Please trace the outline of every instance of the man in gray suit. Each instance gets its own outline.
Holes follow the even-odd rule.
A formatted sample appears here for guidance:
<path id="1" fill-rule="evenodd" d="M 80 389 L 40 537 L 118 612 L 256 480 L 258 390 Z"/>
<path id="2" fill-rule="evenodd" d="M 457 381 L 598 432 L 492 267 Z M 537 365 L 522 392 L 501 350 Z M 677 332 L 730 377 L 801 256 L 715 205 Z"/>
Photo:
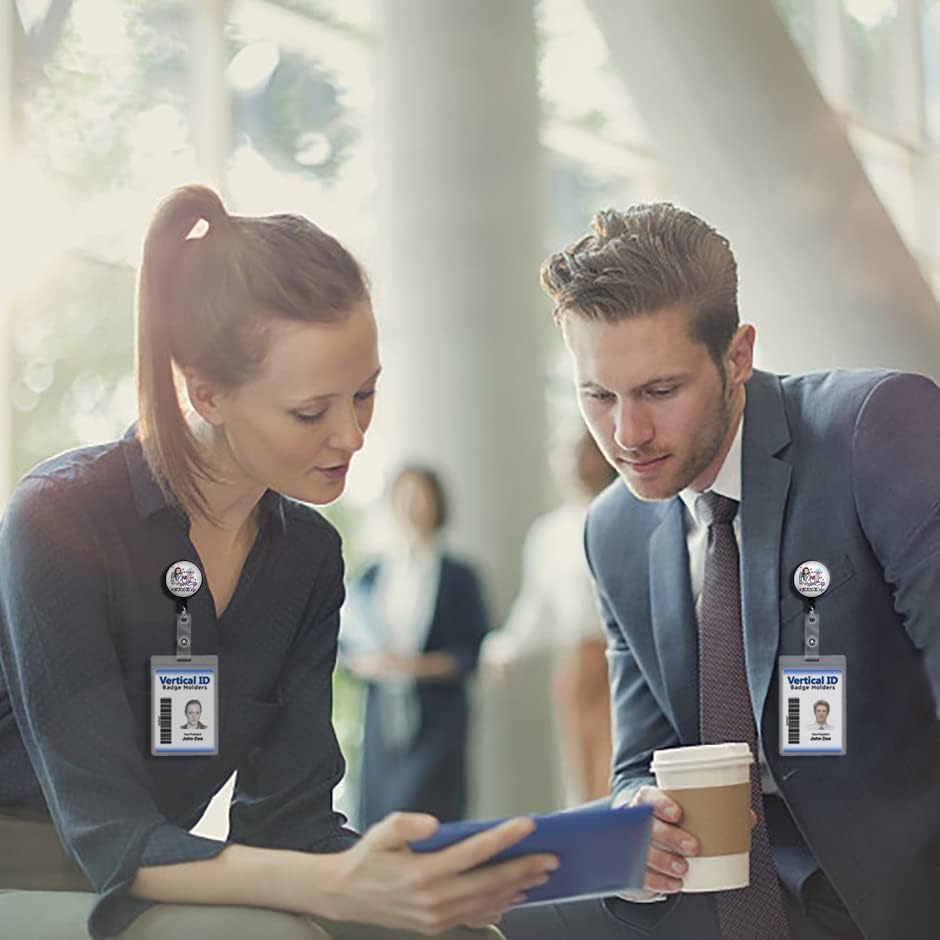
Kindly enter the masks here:
<path id="1" fill-rule="evenodd" d="M 510 940 L 539 938 L 754 940 L 845 938 L 925 940 L 940 935 L 936 896 L 940 882 L 940 389 L 925 377 L 889 371 L 839 371 L 783 378 L 753 369 L 754 326 L 738 323 L 736 263 L 727 240 L 698 218 L 665 203 L 597 214 L 591 234 L 544 262 L 542 276 L 571 355 L 582 412 L 600 447 L 622 477 L 595 500 L 585 526 L 585 546 L 605 616 L 616 736 L 612 786 L 614 804 L 651 804 L 655 819 L 644 892 L 635 895 L 513 912 L 502 925 Z M 739 891 L 681 894 L 687 861 L 700 847 L 682 827 L 682 806 L 657 789 L 648 769 L 654 749 L 746 739 L 756 754 L 750 887 Z M 819 628 L 817 654 L 846 656 L 842 720 L 846 753 L 789 754 L 781 740 L 780 656 L 806 657 L 809 621 Z M 812 560 L 829 572 L 827 590 L 810 600 L 795 591 L 795 572 Z M 734 712 L 745 713 L 745 722 L 724 721 Z"/>

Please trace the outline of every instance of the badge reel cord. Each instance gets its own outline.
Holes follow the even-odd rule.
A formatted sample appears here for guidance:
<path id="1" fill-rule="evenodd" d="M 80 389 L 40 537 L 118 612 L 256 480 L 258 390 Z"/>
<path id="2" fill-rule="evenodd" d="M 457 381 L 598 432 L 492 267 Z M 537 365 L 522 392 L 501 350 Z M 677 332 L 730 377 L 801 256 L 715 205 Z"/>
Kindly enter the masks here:
<path id="1" fill-rule="evenodd" d="M 804 659 L 808 662 L 819 662 L 820 630 L 820 619 L 815 607 L 815 601 L 811 598 L 806 598 L 805 602 L 804 625 Z"/>
<path id="2" fill-rule="evenodd" d="M 188 609 L 187 598 L 177 597 L 176 629 L 176 659 L 182 662 L 187 662 L 191 660 L 192 630 L 192 619 Z"/>

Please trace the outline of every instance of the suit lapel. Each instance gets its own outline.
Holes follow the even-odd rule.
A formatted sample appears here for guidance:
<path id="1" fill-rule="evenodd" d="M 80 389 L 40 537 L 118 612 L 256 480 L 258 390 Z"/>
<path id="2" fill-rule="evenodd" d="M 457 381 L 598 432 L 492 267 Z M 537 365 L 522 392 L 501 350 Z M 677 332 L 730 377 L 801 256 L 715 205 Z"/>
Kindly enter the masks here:
<path id="1" fill-rule="evenodd" d="M 759 729 L 769 683 L 772 677 L 779 644 L 779 580 L 782 528 L 791 476 L 791 465 L 775 456 L 791 440 L 779 380 L 767 373 L 755 372 L 747 387 L 748 398 L 745 412 L 742 455 L 741 550 L 742 564 L 742 613 L 749 688 L 756 721 Z"/>
<path id="2" fill-rule="evenodd" d="M 677 497 L 668 504 L 662 520 L 650 539 L 650 599 L 653 633 L 667 694 L 672 706 L 674 721 L 683 744 L 693 744 L 699 741 L 698 716 L 698 646 L 697 627 L 692 602 L 682 502 Z"/>

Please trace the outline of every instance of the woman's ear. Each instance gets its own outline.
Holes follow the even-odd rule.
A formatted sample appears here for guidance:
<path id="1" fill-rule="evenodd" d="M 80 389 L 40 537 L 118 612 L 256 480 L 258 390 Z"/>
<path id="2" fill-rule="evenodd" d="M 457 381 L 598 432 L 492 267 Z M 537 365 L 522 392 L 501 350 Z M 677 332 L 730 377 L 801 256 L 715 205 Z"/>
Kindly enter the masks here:
<path id="1" fill-rule="evenodd" d="M 193 370 L 187 368 L 183 373 L 189 401 L 192 407 L 207 423 L 217 427 L 224 423 L 224 417 L 220 409 L 220 403 L 223 393 L 218 387 L 201 376 Z"/>

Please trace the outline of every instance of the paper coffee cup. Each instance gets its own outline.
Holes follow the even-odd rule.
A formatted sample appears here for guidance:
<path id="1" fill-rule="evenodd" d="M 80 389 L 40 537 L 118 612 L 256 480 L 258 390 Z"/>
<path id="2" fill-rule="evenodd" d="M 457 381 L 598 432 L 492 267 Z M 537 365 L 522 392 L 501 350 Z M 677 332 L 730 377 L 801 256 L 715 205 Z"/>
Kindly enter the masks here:
<path id="1" fill-rule="evenodd" d="M 654 751 L 650 769 L 656 777 L 657 785 L 682 807 L 683 813 L 679 826 L 697 837 L 701 846 L 699 855 L 688 859 L 688 872 L 684 880 L 683 892 L 704 892 L 748 887 L 751 822 L 751 799 L 750 776 L 753 757 L 746 742 L 684 747 Z"/>

